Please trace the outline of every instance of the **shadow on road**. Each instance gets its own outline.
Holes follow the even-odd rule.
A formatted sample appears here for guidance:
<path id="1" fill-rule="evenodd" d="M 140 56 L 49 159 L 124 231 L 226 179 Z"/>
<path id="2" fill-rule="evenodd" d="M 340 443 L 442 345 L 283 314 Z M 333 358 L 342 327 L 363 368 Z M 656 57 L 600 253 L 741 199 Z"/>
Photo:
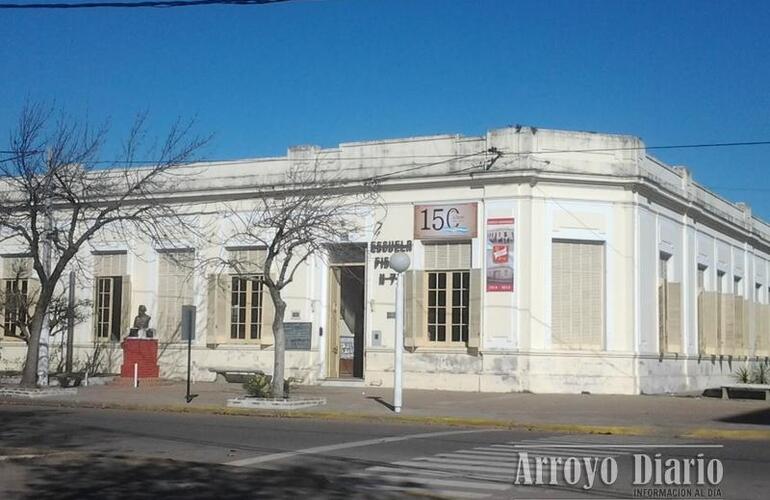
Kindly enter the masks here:
<path id="1" fill-rule="evenodd" d="M 719 421 L 730 423 L 750 424 L 757 425 L 770 425 L 770 408 L 764 408 L 766 409 L 761 409 L 734 415 L 720 419 Z"/>
<path id="2" fill-rule="evenodd" d="M 335 465 L 306 467 L 294 467 L 278 470 L 249 469 L 207 464 L 181 462 L 169 460 L 147 460 L 97 454 L 66 453 L 34 459 L 18 459 L 13 461 L 15 472 L 5 479 L 15 481 L 13 492 L 9 498 L 29 500 L 97 499 L 101 500 L 122 499 L 216 499 L 224 500 L 274 498 L 405 498 L 404 492 L 389 491 L 385 484 L 375 478 L 346 476 L 344 471 Z"/>

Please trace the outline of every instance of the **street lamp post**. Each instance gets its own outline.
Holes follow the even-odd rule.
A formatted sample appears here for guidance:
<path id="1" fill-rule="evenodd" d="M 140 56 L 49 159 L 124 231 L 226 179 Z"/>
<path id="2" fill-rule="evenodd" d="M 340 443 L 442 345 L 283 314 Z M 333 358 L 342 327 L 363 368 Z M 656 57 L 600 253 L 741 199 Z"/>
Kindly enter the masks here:
<path id="1" fill-rule="evenodd" d="M 396 253 L 390 257 L 390 268 L 397 273 L 396 288 L 396 304 L 395 308 L 396 312 L 395 317 L 396 325 L 395 332 L 394 387 L 394 393 L 393 404 L 395 413 L 400 413 L 402 404 L 402 362 L 404 331 L 404 304 L 403 273 L 410 267 L 410 259 L 408 255 L 404 253 Z"/>

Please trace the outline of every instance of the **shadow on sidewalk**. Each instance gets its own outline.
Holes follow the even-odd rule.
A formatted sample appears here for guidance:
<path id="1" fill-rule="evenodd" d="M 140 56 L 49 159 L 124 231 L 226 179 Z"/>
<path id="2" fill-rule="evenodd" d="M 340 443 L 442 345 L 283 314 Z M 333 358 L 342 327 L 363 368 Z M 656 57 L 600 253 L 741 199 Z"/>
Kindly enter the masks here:
<path id="1" fill-rule="evenodd" d="M 378 396 L 367 396 L 366 398 L 370 400 L 373 400 L 382 405 L 391 411 L 395 411 L 395 407 L 390 403 L 389 403 L 382 399 L 382 397 Z"/>

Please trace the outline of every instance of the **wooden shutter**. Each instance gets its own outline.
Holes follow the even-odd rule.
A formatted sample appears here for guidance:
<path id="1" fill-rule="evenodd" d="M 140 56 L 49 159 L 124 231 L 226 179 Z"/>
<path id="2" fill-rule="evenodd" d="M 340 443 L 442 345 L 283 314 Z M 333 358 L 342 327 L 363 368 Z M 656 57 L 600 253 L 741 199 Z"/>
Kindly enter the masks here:
<path id="1" fill-rule="evenodd" d="M 667 300 L 667 329 L 666 329 L 668 344 L 668 352 L 675 353 L 684 353 L 683 344 L 682 313 L 682 285 L 679 283 L 668 283 L 666 296 Z"/>
<path id="2" fill-rule="evenodd" d="M 229 255 L 228 257 L 232 263 L 231 272 L 239 274 L 262 274 L 267 253 L 264 248 L 239 248 L 228 250 Z"/>
<path id="3" fill-rule="evenodd" d="M 131 300 L 132 296 L 131 289 L 131 279 L 130 275 L 122 275 L 122 285 L 120 291 L 114 290 L 113 293 L 121 293 L 120 333 L 121 338 L 128 334 L 130 327 L 132 326 L 131 321 L 132 313 L 133 309 Z M 151 323 L 149 327 L 153 327 Z"/>
<path id="4" fill-rule="evenodd" d="M 275 310 L 274 305 L 268 288 L 263 282 L 262 287 L 262 299 L 261 322 L 260 344 L 264 347 L 266 346 L 273 345 L 275 341 L 274 339 L 273 326 Z"/>
<path id="5" fill-rule="evenodd" d="M 27 280 L 27 289 L 26 308 L 28 316 L 31 318 L 39 301 L 41 290 L 40 281 L 34 277 L 29 277 Z M 21 279 L 18 287 L 22 286 Z M 20 331 L 17 326 L 17 333 L 20 333 Z M 28 329 L 31 325 L 27 325 Z"/>
<path id="6" fill-rule="evenodd" d="M 575 349 L 602 349 L 604 329 L 604 245 L 586 242 L 560 241 L 554 240 L 552 248 L 552 294 L 551 298 L 552 310 L 552 343 L 558 346 Z"/>
<path id="7" fill-rule="evenodd" d="M 697 294 L 696 304 L 697 338 L 698 353 L 703 354 L 706 352 L 706 342 L 705 313 L 704 309 L 705 303 L 705 290 L 699 290 Z"/>
<path id="8" fill-rule="evenodd" d="M 38 302 L 41 291 L 40 282 L 37 278 L 28 278 L 27 281 L 27 306 L 28 312 L 31 316 L 34 312 L 34 310 Z"/>
<path id="9" fill-rule="evenodd" d="M 667 330 L 668 326 L 667 315 L 667 308 L 668 304 L 667 297 L 667 283 L 663 282 L 658 285 L 658 343 L 659 351 L 662 353 L 666 351 L 668 347 L 668 339 Z"/>
<path id="10" fill-rule="evenodd" d="M 92 320 L 92 334 L 94 341 L 99 342 L 101 341 L 98 330 L 99 326 L 98 324 L 99 322 L 99 297 L 98 293 L 99 277 L 94 275 L 92 295 L 92 312 L 91 316 Z"/>
<path id="11" fill-rule="evenodd" d="M 744 302 L 741 296 L 736 295 L 733 299 L 734 315 L 734 329 L 732 350 L 731 354 L 738 355 L 742 355 L 744 346 L 743 346 L 745 326 L 745 319 L 743 303 Z"/>
<path id="12" fill-rule="evenodd" d="M 420 270 L 409 270 L 404 273 L 404 337 L 404 347 L 412 351 L 418 347 L 424 345 L 427 341 L 427 308 L 425 302 L 426 291 L 425 288 L 424 272 Z"/>
<path id="13" fill-rule="evenodd" d="M 770 304 L 759 305 L 760 311 L 760 316 L 757 333 L 756 350 L 757 355 L 764 356 L 770 355 Z"/>
<path id="14" fill-rule="evenodd" d="M 681 283 L 667 283 L 666 304 L 667 313 L 666 320 L 667 352 L 674 353 L 682 353 L 682 318 L 681 295 Z"/>
<path id="15" fill-rule="evenodd" d="M 752 324 L 751 326 L 752 311 L 751 300 L 747 299 L 741 300 L 742 314 L 742 327 L 740 343 L 741 355 L 749 355 L 751 348 L 751 336 Z"/>
<path id="16" fill-rule="evenodd" d="M 471 265 L 471 246 L 470 242 L 442 242 L 438 243 L 424 243 L 424 266 L 426 270 L 445 270 L 470 269 Z"/>
<path id="17" fill-rule="evenodd" d="M 703 340 L 702 343 L 703 348 L 701 352 L 704 354 L 717 354 L 719 350 L 718 339 L 718 310 L 720 297 L 718 293 L 714 292 L 703 292 L 701 296 L 702 306 L 699 319 L 702 323 Z"/>
<path id="18" fill-rule="evenodd" d="M 207 276 L 207 312 L 206 343 L 210 345 L 215 345 L 228 342 L 229 336 L 228 326 L 229 322 L 227 316 L 230 297 L 228 293 L 231 287 L 227 275 L 217 274 L 212 274 Z"/>
<path id="19" fill-rule="evenodd" d="M 469 320 L 468 343 L 468 347 L 472 349 L 479 349 L 481 345 L 481 328 L 482 288 L 481 269 L 470 269 L 469 312 Z"/>
<path id="20" fill-rule="evenodd" d="M 719 354 L 730 355 L 734 354 L 735 340 L 735 297 L 731 294 L 721 294 L 722 312 L 722 336 Z"/>

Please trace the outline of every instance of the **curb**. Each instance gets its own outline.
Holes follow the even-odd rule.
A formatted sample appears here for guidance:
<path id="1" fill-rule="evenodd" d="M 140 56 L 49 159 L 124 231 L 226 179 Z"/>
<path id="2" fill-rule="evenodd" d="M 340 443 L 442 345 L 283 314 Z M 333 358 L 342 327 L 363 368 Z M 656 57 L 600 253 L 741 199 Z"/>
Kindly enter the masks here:
<path id="1" fill-rule="evenodd" d="M 549 432 L 569 434 L 584 434 L 644 437 L 649 436 L 697 439 L 751 440 L 770 441 L 770 430 L 748 429 L 731 429 L 700 427 L 682 427 L 658 428 L 642 426 L 630 426 L 518 422 L 510 420 L 441 416 L 397 415 L 376 415 L 361 413 L 330 411 L 293 411 L 277 410 L 271 411 L 213 406 L 185 406 L 181 405 L 155 406 L 109 403 L 70 402 L 66 401 L 2 399 L 5 404 L 70 408 L 79 408 L 173 413 L 206 414 L 229 416 L 244 416 L 268 418 L 321 419 L 327 420 L 379 422 L 393 424 L 433 425 L 518 430 L 533 432 Z"/>

